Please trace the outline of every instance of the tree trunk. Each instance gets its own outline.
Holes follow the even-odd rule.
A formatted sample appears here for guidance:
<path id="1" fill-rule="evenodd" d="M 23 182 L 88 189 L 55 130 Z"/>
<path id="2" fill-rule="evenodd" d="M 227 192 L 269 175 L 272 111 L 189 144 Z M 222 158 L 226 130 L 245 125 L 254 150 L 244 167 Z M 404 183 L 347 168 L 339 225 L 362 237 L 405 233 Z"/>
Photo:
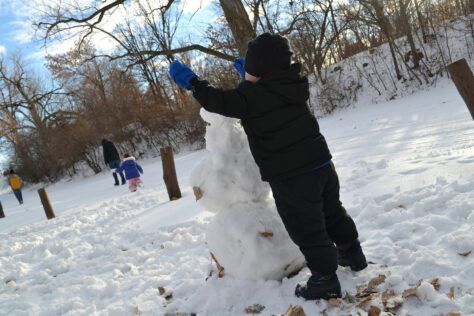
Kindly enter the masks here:
<path id="1" fill-rule="evenodd" d="M 221 6 L 224 12 L 225 17 L 233 35 L 233 37 L 238 47 L 239 55 L 245 56 L 248 42 L 257 36 L 253 28 L 247 13 L 243 5 L 241 0 L 219 0 Z"/>
<path id="2" fill-rule="evenodd" d="M 160 148 L 163 170 L 163 178 L 168 191 L 169 199 L 172 201 L 178 199 L 182 197 L 177 178 L 174 160 L 173 151 L 171 147 Z"/>
<path id="3" fill-rule="evenodd" d="M 55 218 L 55 215 L 45 188 L 42 188 L 38 190 L 38 193 L 40 197 L 40 199 L 44 208 L 45 213 L 47 217 L 47 219 L 51 219 Z"/>
<path id="4" fill-rule="evenodd" d="M 423 43 L 426 44 L 427 42 L 427 36 L 425 28 L 425 25 L 422 14 L 419 7 L 418 0 L 414 0 L 415 8 L 419 25 L 422 35 Z"/>
<path id="5" fill-rule="evenodd" d="M 411 50 L 413 61 L 413 66 L 416 70 L 420 66 L 419 61 L 420 60 L 419 55 L 416 48 L 412 34 L 412 30 L 410 24 L 410 23 L 407 12 L 407 8 L 408 4 L 403 0 L 399 0 L 400 11 L 400 15 L 402 19 L 402 23 L 404 32 L 406 36 Z"/>
<path id="6" fill-rule="evenodd" d="M 450 74 L 454 83 L 463 99 L 468 108 L 473 119 L 474 119 L 474 77 L 472 72 L 466 60 L 465 59 L 461 59 L 447 66 L 448 71 Z"/>

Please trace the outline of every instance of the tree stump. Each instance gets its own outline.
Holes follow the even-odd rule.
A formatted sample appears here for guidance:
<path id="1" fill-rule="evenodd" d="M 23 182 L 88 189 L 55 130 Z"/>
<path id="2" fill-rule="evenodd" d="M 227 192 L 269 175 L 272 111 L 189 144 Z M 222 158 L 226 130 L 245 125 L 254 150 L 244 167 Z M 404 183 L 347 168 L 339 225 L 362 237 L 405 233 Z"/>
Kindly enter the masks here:
<path id="1" fill-rule="evenodd" d="M 4 218 L 5 216 L 1 202 L 0 203 L 0 218 Z"/>
<path id="2" fill-rule="evenodd" d="M 176 200 L 182 197 L 177 178 L 173 152 L 171 147 L 160 148 L 163 170 L 163 178 L 166 186 L 170 201 Z"/>
<path id="3" fill-rule="evenodd" d="M 55 214 L 52 207 L 48 196 L 45 188 L 42 188 L 38 190 L 38 193 L 44 209 L 46 216 L 48 220 L 51 219 L 55 218 Z"/>
<path id="4" fill-rule="evenodd" d="M 466 60 L 465 59 L 461 59 L 447 66 L 447 69 L 450 74 L 455 85 L 458 91 L 462 97 L 469 110 L 472 117 L 474 120 L 474 77 L 472 72 Z"/>

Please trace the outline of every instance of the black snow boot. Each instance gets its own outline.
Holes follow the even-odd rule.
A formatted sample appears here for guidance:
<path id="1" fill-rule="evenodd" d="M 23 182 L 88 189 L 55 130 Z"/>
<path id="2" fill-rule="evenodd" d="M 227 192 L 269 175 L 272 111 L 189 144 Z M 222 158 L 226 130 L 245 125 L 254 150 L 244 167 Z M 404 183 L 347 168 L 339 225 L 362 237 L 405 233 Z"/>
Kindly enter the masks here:
<path id="1" fill-rule="evenodd" d="M 295 290 L 295 294 L 297 297 L 301 297 L 307 300 L 312 300 L 323 299 L 328 300 L 332 298 L 338 298 L 342 297 L 341 289 L 339 281 L 337 276 L 335 273 L 331 275 L 326 276 L 322 276 L 317 273 L 313 273 L 305 285 L 298 284 Z"/>
<path id="2" fill-rule="evenodd" d="M 337 246 L 337 255 L 338 265 L 345 267 L 350 267 L 352 271 L 360 271 L 364 269 L 368 266 L 366 259 L 361 247 L 360 242 L 357 240 L 352 243 L 345 245 Z"/>

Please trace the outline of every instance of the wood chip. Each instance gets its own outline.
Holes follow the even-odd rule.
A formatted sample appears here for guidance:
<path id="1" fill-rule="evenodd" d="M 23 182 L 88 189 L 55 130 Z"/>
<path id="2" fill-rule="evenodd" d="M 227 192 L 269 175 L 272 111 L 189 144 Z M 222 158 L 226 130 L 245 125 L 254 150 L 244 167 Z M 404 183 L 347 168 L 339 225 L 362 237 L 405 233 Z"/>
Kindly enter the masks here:
<path id="1" fill-rule="evenodd" d="M 224 270 L 225 270 L 223 266 L 220 265 L 220 264 L 212 252 L 211 253 L 210 252 L 211 256 L 211 257 L 213 261 L 215 261 L 218 271 L 218 277 L 221 278 L 224 276 Z"/>
<path id="2" fill-rule="evenodd" d="M 461 256 L 466 257 L 470 255 L 472 251 L 465 251 L 467 252 L 457 253 Z"/>
<path id="3" fill-rule="evenodd" d="M 273 232 L 269 231 L 265 231 L 263 232 L 259 232 L 259 235 L 265 238 L 273 237 L 274 236 Z"/>
<path id="4" fill-rule="evenodd" d="M 381 313 L 381 309 L 379 307 L 375 306 L 371 305 L 368 312 L 368 316 L 379 316 Z"/>
<path id="5" fill-rule="evenodd" d="M 442 314 L 439 316 L 462 316 L 462 314 L 458 312 L 450 312 L 446 314 Z"/>
<path id="6" fill-rule="evenodd" d="M 290 305 L 290 306 L 288 309 L 282 316 L 306 316 L 306 314 L 301 306 L 294 306 Z"/>
<path id="7" fill-rule="evenodd" d="M 245 309 L 245 313 L 248 314 L 260 314 L 265 308 L 265 306 L 259 304 L 255 304 L 246 308 Z"/>
<path id="8" fill-rule="evenodd" d="M 200 200 L 203 196 L 203 193 L 200 187 L 194 186 L 193 189 L 193 191 L 196 201 Z"/>

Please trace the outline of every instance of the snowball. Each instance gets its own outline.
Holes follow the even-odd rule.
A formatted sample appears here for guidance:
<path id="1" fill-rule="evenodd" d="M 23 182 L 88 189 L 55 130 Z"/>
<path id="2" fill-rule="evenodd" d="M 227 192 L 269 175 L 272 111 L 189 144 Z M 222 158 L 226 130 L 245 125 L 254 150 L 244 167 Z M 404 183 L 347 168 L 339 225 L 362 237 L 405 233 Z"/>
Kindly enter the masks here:
<path id="1" fill-rule="evenodd" d="M 417 297 L 422 301 L 426 302 L 427 301 L 434 301 L 437 295 L 436 291 L 433 286 L 433 285 L 427 282 L 422 282 L 420 286 L 417 288 L 416 293 Z"/>

